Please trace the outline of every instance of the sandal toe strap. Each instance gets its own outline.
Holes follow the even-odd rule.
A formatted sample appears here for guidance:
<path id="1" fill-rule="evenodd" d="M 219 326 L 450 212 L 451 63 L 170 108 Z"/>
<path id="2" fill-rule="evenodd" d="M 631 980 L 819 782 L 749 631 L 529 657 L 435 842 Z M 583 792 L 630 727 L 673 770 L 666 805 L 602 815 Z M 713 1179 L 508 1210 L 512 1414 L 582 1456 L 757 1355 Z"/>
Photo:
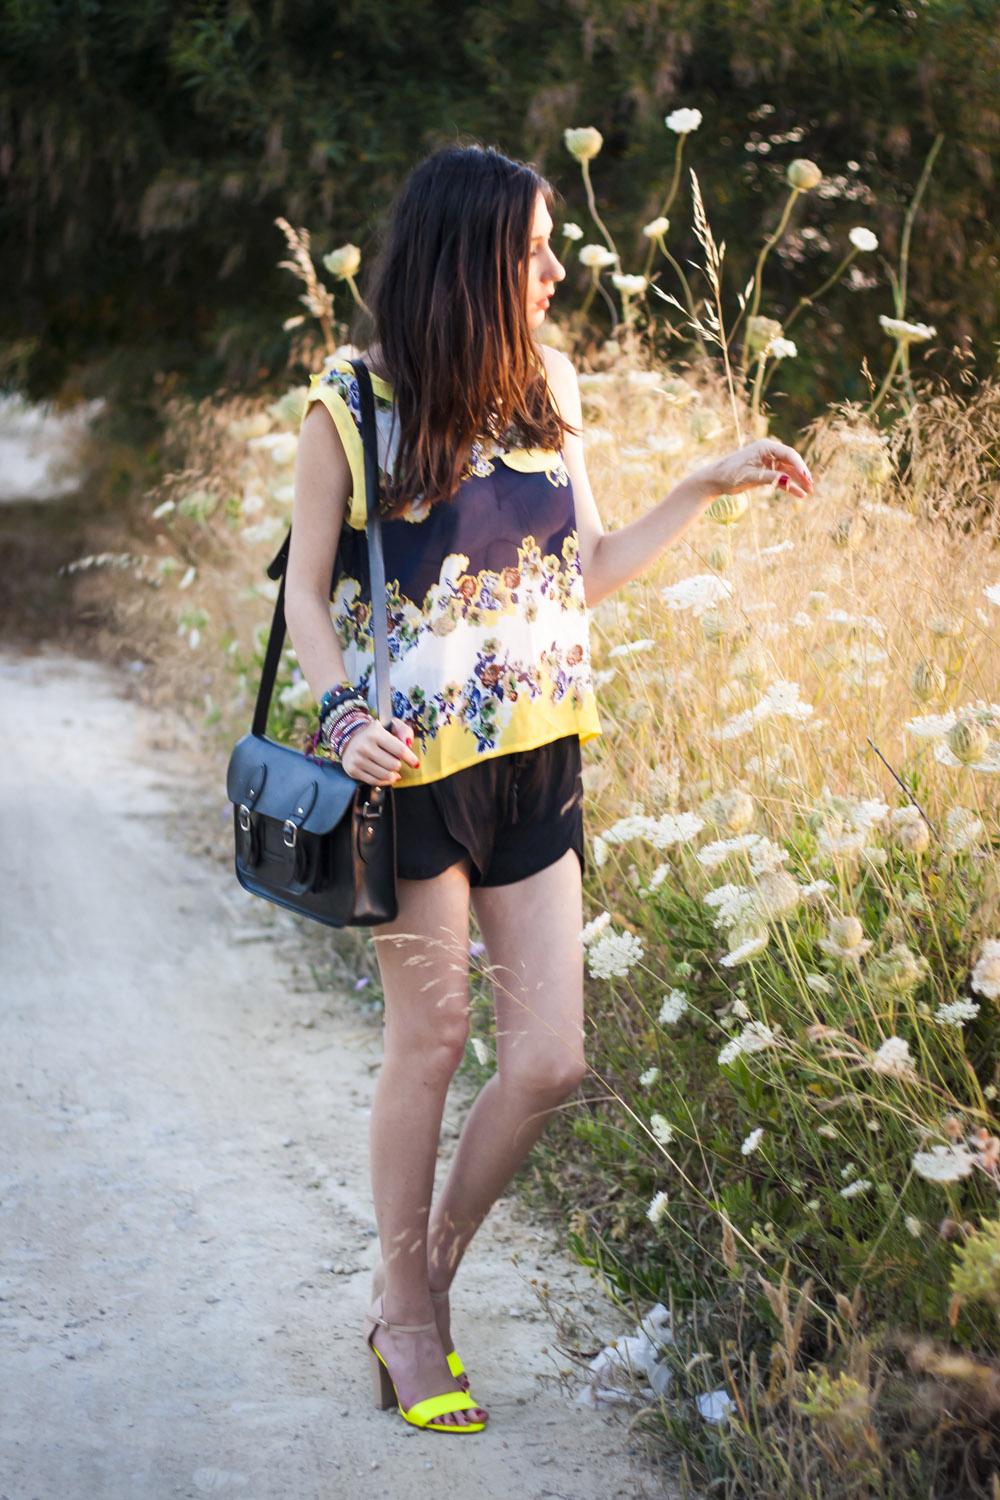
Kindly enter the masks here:
<path id="1" fill-rule="evenodd" d="M 439 1416 L 473 1408 L 477 1405 L 466 1391 L 449 1391 L 415 1402 L 404 1414 L 407 1420 L 423 1424 Z"/>

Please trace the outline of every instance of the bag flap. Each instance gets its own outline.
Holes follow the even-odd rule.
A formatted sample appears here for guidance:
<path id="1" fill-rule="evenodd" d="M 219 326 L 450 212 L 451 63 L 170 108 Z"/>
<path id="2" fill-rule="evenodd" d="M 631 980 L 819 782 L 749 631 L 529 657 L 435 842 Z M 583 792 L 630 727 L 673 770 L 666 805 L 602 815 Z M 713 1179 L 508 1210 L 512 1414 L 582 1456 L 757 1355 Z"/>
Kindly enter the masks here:
<path id="1" fill-rule="evenodd" d="M 252 809 L 268 817 L 282 819 L 292 817 L 306 832 L 326 834 L 340 822 L 349 809 L 360 784 L 337 763 L 310 758 L 302 752 L 262 736 L 247 733 L 236 743 L 229 760 L 226 782 L 227 796 L 234 806 L 244 802 Z"/>

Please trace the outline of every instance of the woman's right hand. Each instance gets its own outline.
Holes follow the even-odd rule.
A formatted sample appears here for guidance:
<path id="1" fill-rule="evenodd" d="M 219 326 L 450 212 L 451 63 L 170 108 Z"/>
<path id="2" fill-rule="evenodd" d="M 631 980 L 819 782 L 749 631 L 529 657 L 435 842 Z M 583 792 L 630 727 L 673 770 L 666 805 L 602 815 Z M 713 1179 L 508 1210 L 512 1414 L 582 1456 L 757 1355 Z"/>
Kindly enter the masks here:
<path id="1" fill-rule="evenodd" d="M 386 729 L 377 718 L 352 734 L 345 745 L 341 759 L 344 770 L 353 778 L 367 785 L 388 785 L 398 779 L 401 759 L 414 768 L 421 763 L 410 747 L 413 737 L 413 729 L 404 721 L 395 717 L 391 719 L 392 729 Z"/>

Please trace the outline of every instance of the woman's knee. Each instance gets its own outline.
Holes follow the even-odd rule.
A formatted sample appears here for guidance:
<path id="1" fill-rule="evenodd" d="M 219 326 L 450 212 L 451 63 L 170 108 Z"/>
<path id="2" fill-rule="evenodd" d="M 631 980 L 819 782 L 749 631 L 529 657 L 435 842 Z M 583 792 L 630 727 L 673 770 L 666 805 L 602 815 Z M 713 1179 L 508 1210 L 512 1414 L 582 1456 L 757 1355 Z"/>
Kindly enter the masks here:
<path id="1" fill-rule="evenodd" d="M 537 1048 L 517 1057 L 516 1050 L 500 1061 L 498 1069 L 501 1085 L 512 1088 L 518 1093 L 542 1103 L 560 1103 L 575 1093 L 588 1072 L 586 1060 L 578 1054 L 561 1052 L 552 1053 Z"/>
<path id="2" fill-rule="evenodd" d="M 399 1059 L 425 1076 L 451 1077 L 462 1060 L 470 1033 L 470 1017 L 468 987 L 439 1000 L 437 1004 L 429 1002 L 426 995 L 410 995 L 403 1003 L 387 994 L 384 1019 L 384 1053 L 387 1060 Z"/>

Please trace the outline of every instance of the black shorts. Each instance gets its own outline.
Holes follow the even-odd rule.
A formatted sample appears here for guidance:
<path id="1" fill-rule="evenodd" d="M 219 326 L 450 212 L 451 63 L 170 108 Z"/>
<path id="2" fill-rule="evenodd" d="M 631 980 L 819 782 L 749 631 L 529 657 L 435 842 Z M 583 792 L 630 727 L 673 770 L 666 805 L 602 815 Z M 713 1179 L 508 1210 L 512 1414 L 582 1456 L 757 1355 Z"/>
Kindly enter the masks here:
<path id="1" fill-rule="evenodd" d="M 471 858 L 470 886 L 491 886 L 513 882 L 539 871 L 573 848 L 579 858 L 582 876 L 586 874 L 580 741 L 577 732 L 532 749 L 492 756 L 429 783 L 394 788 L 398 875 L 407 880 L 433 877 L 468 854 Z"/>

